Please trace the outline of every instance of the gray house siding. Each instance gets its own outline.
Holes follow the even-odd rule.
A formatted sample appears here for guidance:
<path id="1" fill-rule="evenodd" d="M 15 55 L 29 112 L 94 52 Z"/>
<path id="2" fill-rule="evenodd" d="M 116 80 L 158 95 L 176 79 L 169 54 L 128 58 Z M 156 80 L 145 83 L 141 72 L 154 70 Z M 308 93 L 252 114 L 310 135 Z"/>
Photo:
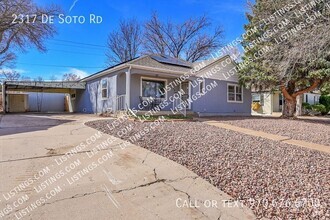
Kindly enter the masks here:
<path id="1" fill-rule="evenodd" d="M 77 91 L 75 103 L 75 112 L 92 113 L 102 113 L 115 108 L 117 85 L 117 75 L 113 75 L 95 79 L 91 81 L 87 82 L 86 89 L 83 91 Z M 102 98 L 101 87 L 101 79 L 107 79 L 108 83 L 108 98 Z"/>
<path id="2" fill-rule="evenodd" d="M 237 74 L 234 73 L 235 65 L 230 59 L 226 58 L 217 61 L 204 68 L 196 75 L 191 77 L 190 80 L 194 80 L 196 77 L 204 77 L 205 83 L 204 87 L 216 81 L 217 86 L 209 91 L 203 96 L 194 100 L 190 105 L 190 110 L 198 113 L 202 116 L 213 115 L 251 115 L 251 102 L 252 98 L 249 90 L 243 88 L 243 101 L 239 103 L 237 102 L 228 102 L 227 97 L 227 84 L 238 84 Z M 100 113 L 116 109 L 116 104 L 117 96 L 122 95 L 126 95 L 126 72 L 128 68 L 115 71 L 93 80 L 87 81 L 87 83 L 85 91 L 77 91 L 75 102 L 75 112 L 96 113 Z M 157 72 L 157 70 L 146 70 L 132 67 L 131 71 L 130 84 L 130 107 L 139 110 L 146 110 L 139 108 L 141 92 L 141 78 L 150 78 L 154 80 L 166 80 L 168 86 L 174 82 L 178 76 L 177 73 Z M 170 104 L 160 110 L 169 111 L 173 109 L 173 104 L 169 98 L 174 96 L 175 92 L 180 91 L 180 85 L 176 85 L 167 92 L 167 102 Z M 102 99 L 101 82 L 106 77 L 108 81 L 108 89 L 109 95 L 107 99 Z M 193 82 L 190 86 L 191 97 L 201 90 L 199 84 Z"/>
<path id="3" fill-rule="evenodd" d="M 193 102 L 192 109 L 195 112 L 200 113 L 201 116 L 214 115 L 251 115 L 251 103 L 252 99 L 250 90 L 243 88 L 243 103 L 233 103 L 227 101 L 227 84 L 235 84 L 232 82 L 225 81 L 210 79 L 205 79 L 205 86 L 209 85 L 212 83 L 216 82 L 217 86 L 213 88 L 200 98 Z M 199 89 L 198 85 L 192 89 L 194 95 Z"/>
<path id="4" fill-rule="evenodd" d="M 111 109 L 115 109 L 116 95 L 124 95 L 126 87 L 126 77 L 124 73 L 96 79 L 87 83 L 86 90 L 82 91 L 77 89 L 76 99 L 75 100 L 76 112 L 89 113 L 101 113 Z M 243 88 L 243 103 L 233 103 L 227 101 L 227 84 L 235 84 L 235 82 L 231 82 L 220 80 L 205 78 L 205 86 L 209 85 L 212 83 L 216 82 L 217 86 L 209 91 L 203 96 L 197 99 L 191 103 L 191 108 L 190 110 L 198 113 L 202 116 L 213 115 L 251 115 L 251 105 L 252 99 L 250 90 Z M 138 107 L 140 102 L 139 96 L 141 95 L 141 78 L 152 78 L 160 80 L 167 80 L 167 86 L 176 79 L 172 78 L 168 78 L 160 76 L 158 77 L 153 77 L 141 74 L 131 74 L 131 80 L 130 107 L 139 110 L 143 110 Z M 106 99 L 102 99 L 101 94 L 101 79 L 108 78 L 109 97 Z M 197 83 L 192 83 L 191 87 L 191 96 L 196 94 L 201 89 Z M 173 96 L 175 92 L 180 91 L 180 86 L 176 86 L 167 93 L 167 101 L 170 102 L 169 97 Z M 173 107 L 173 103 L 170 103 L 167 107 L 161 110 L 170 111 Z M 190 80 L 194 80 L 192 77 Z"/>

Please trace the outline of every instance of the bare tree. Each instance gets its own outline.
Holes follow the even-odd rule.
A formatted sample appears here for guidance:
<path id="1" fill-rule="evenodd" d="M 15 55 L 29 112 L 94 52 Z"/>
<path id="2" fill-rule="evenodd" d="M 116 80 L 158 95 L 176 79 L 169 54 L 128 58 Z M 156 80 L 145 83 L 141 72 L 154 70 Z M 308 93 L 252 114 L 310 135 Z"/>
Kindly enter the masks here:
<path id="1" fill-rule="evenodd" d="M 212 25 L 209 19 L 205 16 L 197 18 L 191 18 L 180 24 L 175 24 L 170 21 L 164 23 L 159 20 L 158 16 L 155 12 L 149 21 L 146 22 L 145 27 L 145 38 L 144 45 L 146 52 L 153 53 L 157 53 L 171 56 L 177 58 L 181 58 L 193 62 L 208 57 L 210 53 L 220 46 L 222 37 L 223 30 L 220 26 L 216 27 L 212 34 L 209 34 L 207 30 Z"/>
<path id="2" fill-rule="evenodd" d="M 31 81 L 32 80 L 31 77 L 27 76 L 23 76 L 22 75 L 21 80 L 26 81 Z"/>
<path id="3" fill-rule="evenodd" d="M 0 75 L 0 80 L 3 81 L 16 81 L 21 77 L 20 73 L 16 72 L 18 71 L 10 70 L 1 70 Z"/>
<path id="4" fill-rule="evenodd" d="M 43 82 L 44 81 L 43 77 L 39 76 L 37 76 L 34 80 L 34 81 L 39 82 Z"/>
<path id="5" fill-rule="evenodd" d="M 52 15 L 58 14 L 60 10 L 58 6 L 52 5 L 48 7 L 39 7 L 31 0 L 1 0 L 0 3 L 0 67 L 11 62 L 16 58 L 15 53 L 15 49 L 20 49 L 24 51 L 28 46 L 35 46 L 38 50 L 45 51 L 45 47 L 43 41 L 49 37 L 53 36 L 55 33 L 55 26 L 48 23 L 42 23 L 41 18 L 43 14 Z"/>
<path id="6" fill-rule="evenodd" d="M 49 78 L 51 82 L 52 81 L 57 81 L 58 80 L 56 76 L 54 75 L 53 75 Z"/>
<path id="7" fill-rule="evenodd" d="M 80 80 L 80 76 L 76 75 L 78 74 L 70 73 L 66 73 L 65 75 L 64 73 L 62 80 L 65 81 L 75 81 Z"/>
<path id="8" fill-rule="evenodd" d="M 141 38 L 141 30 L 140 25 L 136 19 L 132 19 L 127 21 L 121 21 L 119 27 L 119 31 L 114 31 L 109 34 L 107 44 L 109 49 L 106 55 L 107 55 L 108 59 L 108 63 L 111 64 L 123 62 L 133 59 L 140 54 Z"/>

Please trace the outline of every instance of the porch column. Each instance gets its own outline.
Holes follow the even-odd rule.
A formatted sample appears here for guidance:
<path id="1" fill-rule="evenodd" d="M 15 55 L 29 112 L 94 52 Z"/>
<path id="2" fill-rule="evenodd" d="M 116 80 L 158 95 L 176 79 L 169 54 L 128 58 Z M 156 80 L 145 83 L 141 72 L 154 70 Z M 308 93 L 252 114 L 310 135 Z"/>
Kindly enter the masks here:
<path id="1" fill-rule="evenodd" d="M 126 106 L 125 104 L 125 108 L 127 111 L 130 107 L 130 92 L 131 84 L 130 86 L 131 82 L 131 67 L 129 67 L 129 68 L 126 72 L 126 91 L 125 102 Z"/>
<path id="2" fill-rule="evenodd" d="M 6 111 L 6 85 L 5 80 L 2 85 L 2 100 L 3 112 L 5 115 Z"/>

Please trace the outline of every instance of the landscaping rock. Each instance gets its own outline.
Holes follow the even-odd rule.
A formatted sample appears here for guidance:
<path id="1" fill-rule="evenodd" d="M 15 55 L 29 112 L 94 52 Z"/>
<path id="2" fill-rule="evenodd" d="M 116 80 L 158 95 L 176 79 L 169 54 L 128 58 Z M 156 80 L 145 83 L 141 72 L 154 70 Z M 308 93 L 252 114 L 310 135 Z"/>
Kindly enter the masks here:
<path id="1" fill-rule="evenodd" d="M 275 134 L 292 137 L 290 138 L 298 140 L 303 140 L 309 142 L 321 144 L 330 146 L 330 121 L 311 120 L 297 119 L 294 120 L 290 119 L 274 118 L 254 117 L 218 117 L 216 118 L 212 118 L 212 120 L 216 120 L 223 123 L 227 123 L 236 126 L 265 132 Z"/>
<path id="2" fill-rule="evenodd" d="M 330 155 L 323 153 L 282 143 L 227 130 L 215 127 L 198 122 L 190 122 L 162 123 L 150 130 L 151 123 L 143 123 L 131 121 L 125 121 L 113 130 L 109 130 L 107 124 L 111 124 L 113 120 L 89 121 L 87 125 L 108 134 L 127 140 L 131 140 L 133 143 L 172 160 L 188 168 L 237 200 L 239 200 L 252 209 L 258 218 L 283 219 L 330 219 Z M 149 130 L 146 134 L 135 140 L 131 139 L 139 132 Z M 319 136 L 326 137 L 319 131 L 326 129 L 316 125 Z M 288 130 L 286 126 L 295 126 L 288 121 L 282 128 L 283 131 Z M 273 126 L 281 130 L 274 122 L 267 122 L 267 126 Z M 318 135 L 308 135 L 313 136 L 312 140 L 322 141 Z M 131 131 L 122 132 L 132 124 Z M 299 124 L 307 130 L 308 125 Z M 266 122 L 257 120 L 261 124 Z"/>

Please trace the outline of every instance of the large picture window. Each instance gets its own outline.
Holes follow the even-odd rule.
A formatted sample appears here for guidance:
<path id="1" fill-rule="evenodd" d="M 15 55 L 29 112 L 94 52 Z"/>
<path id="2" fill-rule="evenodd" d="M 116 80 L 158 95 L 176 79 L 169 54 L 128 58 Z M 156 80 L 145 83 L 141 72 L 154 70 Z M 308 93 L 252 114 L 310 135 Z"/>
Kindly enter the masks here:
<path id="1" fill-rule="evenodd" d="M 149 79 L 142 79 L 142 97 L 146 97 L 161 98 L 165 98 L 165 94 L 164 90 L 165 86 L 165 81 Z"/>
<path id="2" fill-rule="evenodd" d="M 243 102 L 243 99 L 242 86 L 241 86 L 234 84 L 228 84 L 227 87 L 227 101 L 230 102 Z"/>
<path id="3" fill-rule="evenodd" d="M 104 99 L 108 98 L 108 80 L 106 79 L 102 79 L 101 82 L 101 87 L 102 99 Z"/>

